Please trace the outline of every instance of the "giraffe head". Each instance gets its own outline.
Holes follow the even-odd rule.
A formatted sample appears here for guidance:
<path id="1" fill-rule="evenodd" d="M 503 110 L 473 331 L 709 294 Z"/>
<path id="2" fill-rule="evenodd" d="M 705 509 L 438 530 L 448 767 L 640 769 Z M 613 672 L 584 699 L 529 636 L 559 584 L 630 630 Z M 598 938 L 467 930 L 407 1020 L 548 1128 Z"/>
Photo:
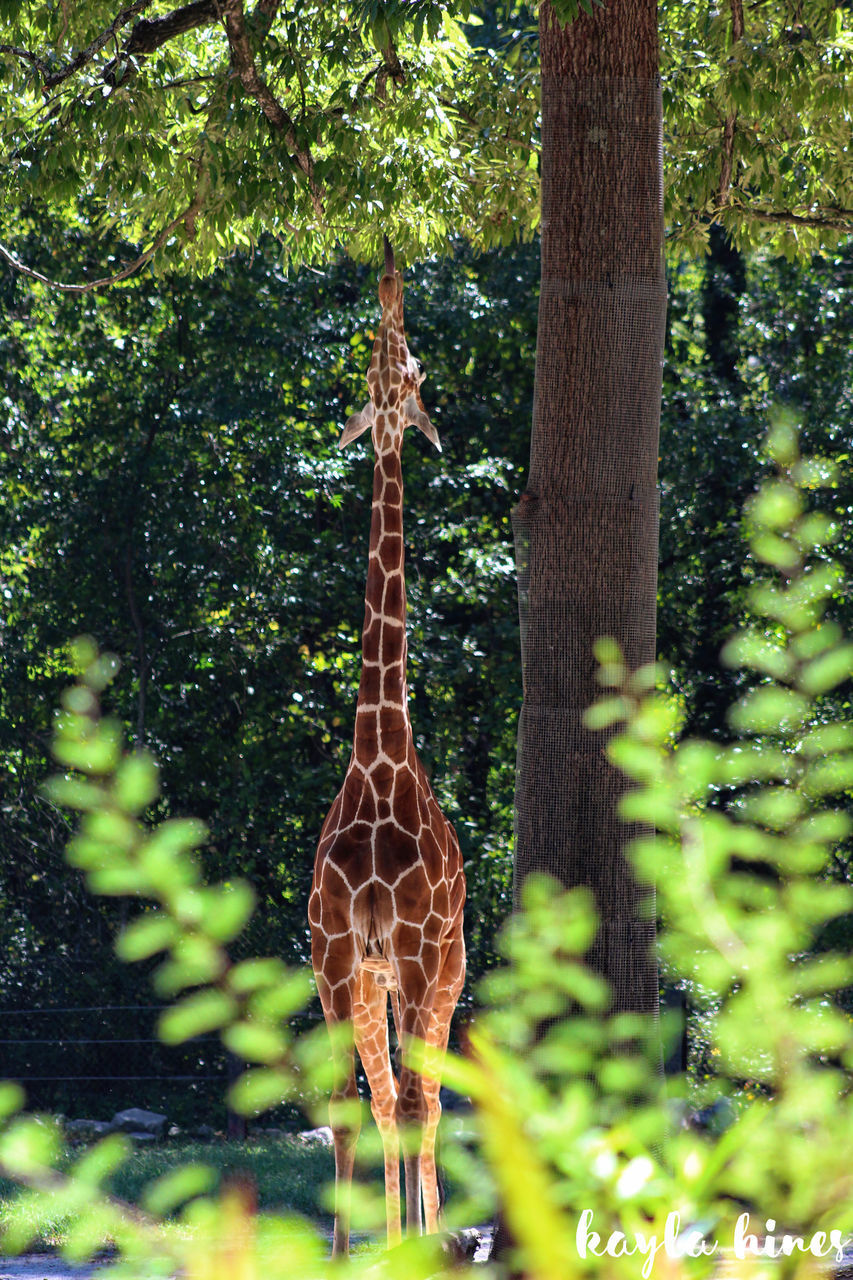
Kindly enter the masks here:
<path id="1" fill-rule="evenodd" d="M 400 448 L 405 428 L 414 424 L 440 450 L 439 438 L 425 410 L 420 393 L 420 386 L 425 377 L 419 362 L 409 352 L 405 337 L 403 313 L 403 284 L 401 274 L 395 271 L 393 275 L 386 272 L 379 281 L 379 297 L 382 308 L 382 316 L 367 376 L 370 398 L 363 409 L 349 418 L 339 441 L 339 448 L 344 447 L 370 427 L 377 454 Z"/>

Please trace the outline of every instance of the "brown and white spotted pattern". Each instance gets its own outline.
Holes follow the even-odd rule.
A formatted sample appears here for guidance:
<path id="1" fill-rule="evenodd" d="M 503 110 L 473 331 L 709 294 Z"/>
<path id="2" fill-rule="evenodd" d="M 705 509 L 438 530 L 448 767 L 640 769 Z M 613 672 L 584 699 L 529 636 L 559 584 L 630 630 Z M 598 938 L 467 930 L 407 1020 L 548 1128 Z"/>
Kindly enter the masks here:
<path id="1" fill-rule="evenodd" d="M 390 1060 L 386 1003 L 390 991 L 401 1043 L 415 1036 L 444 1052 L 452 1016 L 464 981 L 465 957 L 462 927 L 465 882 L 457 837 L 441 811 L 414 747 L 408 711 L 401 451 L 405 427 L 416 424 L 438 447 L 438 438 L 423 408 L 419 389 L 423 376 L 408 351 L 404 335 L 401 276 L 397 273 L 380 279 L 381 322 L 367 377 L 370 400 L 346 425 L 340 443 L 342 447 L 370 427 L 376 454 L 360 679 L 353 749 L 346 776 L 321 831 L 309 904 L 313 966 L 327 1023 L 353 1023 L 354 1040 L 371 1089 L 371 1108 L 383 1138 L 388 1245 L 400 1241 L 399 1125 L 417 1134 L 404 1155 L 407 1230 L 437 1230 L 439 1204 L 434 1152 L 440 1109 L 438 1079 L 419 1075 L 403 1061 L 398 1081 Z M 338 1105 L 358 1097 L 351 1052 L 330 1107 L 336 1162 L 335 1254 L 347 1252 L 349 1236 L 348 1200 L 357 1134 L 349 1110 Z"/>

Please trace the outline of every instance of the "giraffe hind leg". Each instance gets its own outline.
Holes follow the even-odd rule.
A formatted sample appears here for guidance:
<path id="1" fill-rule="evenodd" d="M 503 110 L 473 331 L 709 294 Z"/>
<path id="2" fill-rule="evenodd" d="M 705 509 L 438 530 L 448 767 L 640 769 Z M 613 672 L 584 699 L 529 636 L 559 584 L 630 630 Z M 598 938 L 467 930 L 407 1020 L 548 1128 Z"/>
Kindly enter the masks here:
<path id="1" fill-rule="evenodd" d="M 435 1076 L 423 1075 L 423 1086 L 427 1112 L 421 1148 L 421 1176 L 425 1229 L 429 1233 L 438 1231 L 440 1223 L 440 1196 L 435 1154 L 436 1137 L 441 1114 L 440 1093 L 440 1075 L 437 1071 Z M 464 982 L 464 944 L 460 933 L 453 941 L 445 954 L 427 1036 L 427 1043 L 443 1057 L 447 1047 L 451 1022 Z"/>
<path id="2" fill-rule="evenodd" d="M 400 1187 L 400 1145 L 396 1118 L 397 1084 L 391 1065 L 387 1018 L 387 987 L 381 984 L 373 973 L 362 970 L 359 976 L 354 1012 L 355 1043 L 370 1087 L 372 1112 L 382 1139 L 384 1163 L 387 1236 L 388 1248 L 401 1242 Z"/>
<path id="3" fill-rule="evenodd" d="M 352 1045 L 343 1050 L 337 1038 L 333 1036 L 333 1051 L 336 1062 L 336 1081 L 329 1104 L 329 1119 L 333 1134 L 335 1162 L 335 1212 L 332 1257 L 346 1256 L 349 1248 L 351 1205 L 351 1188 L 356 1148 L 360 1129 L 359 1098 L 355 1074 L 354 1051 Z M 324 999 L 324 1012 L 330 1029 L 339 1023 L 350 1021 L 349 1014 L 327 1007 Z"/>
<path id="4" fill-rule="evenodd" d="M 335 1163 L 335 1213 L 332 1257 L 345 1256 L 349 1250 L 351 1189 L 356 1147 L 361 1124 L 352 1034 L 341 1036 L 339 1031 L 351 1029 L 357 982 L 357 962 L 352 939 L 333 951 L 328 938 L 312 916 L 312 963 L 326 1023 L 330 1033 L 335 1079 L 329 1106 L 329 1121 L 333 1132 Z M 338 979 L 333 985 L 326 974 L 332 974 Z"/>

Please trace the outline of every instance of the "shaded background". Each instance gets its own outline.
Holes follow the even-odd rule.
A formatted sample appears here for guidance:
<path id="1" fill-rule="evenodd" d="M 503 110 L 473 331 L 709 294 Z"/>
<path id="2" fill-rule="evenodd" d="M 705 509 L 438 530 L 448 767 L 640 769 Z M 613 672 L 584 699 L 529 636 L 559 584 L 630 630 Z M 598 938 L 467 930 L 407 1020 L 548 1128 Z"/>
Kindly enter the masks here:
<path id="1" fill-rule="evenodd" d="M 153 1044 L 153 999 L 144 966 L 124 967 L 112 955 L 112 938 L 133 905 L 90 898 L 63 859 L 67 819 L 42 796 L 53 711 L 70 677 L 66 642 L 83 631 L 120 656 L 122 666 L 107 701 L 133 741 L 152 750 L 161 764 L 163 795 L 153 816 L 196 815 L 211 829 L 205 856 L 209 877 L 247 876 L 260 904 L 237 952 L 308 960 L 306 905 L 317 835 L 348 760 L 357 687 L 372 464 L 367 443 L 340 454 L 335 442 L 349 412 L 361 404 L 377 312 L 376 275 L 346 260 L 287 279 L 270 244 L 203 280 L 141 279 L 100 296 L 64 297 L 0 269 L 0 600 L 0 1076 L 25 1078 L 31 1106 L 104 1117 L 129 1104 L 161 1108 L 181 1122 L 218 1121 L 227 1064 L 216 1044 L 167 1051 Z M 423 394 L 445 450 L 440 456 L 412 435 L 404 455 L 411 708 L 417 748 L 460 839 L 469 883 L 467 1009 L 479 975 L 496 962 L 496 935 L 511 903 L 512 809 L 520 669 L 510 512 L 526 482 L 537 312 L 538 244 L 473 257 L 468 251 L 406 271 L 409 344 L 428 372 Z M 842 487 L 813 497 L 837 513 L 842 531 L 838 557 L 850 564 L 853 503 L 853 249 L 802 265 L 736 252 L 714 230 L 709 257 L 671 268 L 660 464 L 662 511 L 658 646 L 674 677 L 686 734 L 726 737 L 725 710 L 744 676 L 717 666 L 723 640 L 744 617 L 744 593 L 753 571 L 741 534 L 741 507 L 761 475 L 758 446 L 774 401 L 803 411 L 803 447 L 839 461 Z M 55 275 L 54 246 L 63 245 L 63 276 L 73 278 L 107 251 L 31 210 L 13 248 L 36 268 Z M 704 1071 L 699 1011 L 694 1017 L 692 1069 Z M 853 632 L 853 602 L 839 595 L 832 612 Z M 825 874 L 847 874 L 844 850 Z M 838 715 L 849 687 L 826 710 Z"/>

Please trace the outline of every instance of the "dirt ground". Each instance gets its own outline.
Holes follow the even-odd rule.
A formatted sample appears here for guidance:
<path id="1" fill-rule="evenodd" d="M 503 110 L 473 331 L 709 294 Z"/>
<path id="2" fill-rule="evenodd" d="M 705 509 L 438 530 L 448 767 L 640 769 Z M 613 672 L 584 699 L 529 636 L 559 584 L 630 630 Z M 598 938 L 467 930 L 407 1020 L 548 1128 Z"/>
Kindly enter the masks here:
<path id="1" fill-rule="evenodd" d="M 0 1258 L 0 1280 L 87 1280 L 96 1273 L 97 1268 L 90 1264 L 79 1266 L 72 1266 L 60 1258 L 50 1254 L 31 1254 L 13 1258 Z"/>
<path id="2" fill-rule="evenodd" d="M 87 1280 L 98 1275 L 99 1267 L 95 1264 L 75 1266 L 65 1262 L 62 1258 L 50 1253 L 20 1255 L 16 1258 L 7 1258 L 0 1256 L 0 1280 Z M 483 1262 L 487 1260 L 491 1242 L 491 1227 L 480 1227 L 481 1244 L 473 1261 Z"/>

